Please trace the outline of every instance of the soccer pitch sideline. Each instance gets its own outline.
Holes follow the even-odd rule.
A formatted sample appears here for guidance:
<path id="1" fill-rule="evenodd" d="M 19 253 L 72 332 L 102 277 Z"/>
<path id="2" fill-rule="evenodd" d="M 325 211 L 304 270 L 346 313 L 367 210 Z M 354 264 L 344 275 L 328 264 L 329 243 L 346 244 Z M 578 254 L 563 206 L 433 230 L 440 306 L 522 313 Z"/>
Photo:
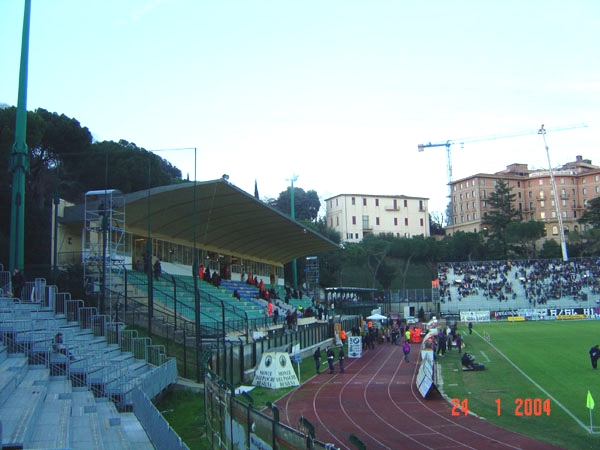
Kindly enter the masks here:
<path id="1" fill-rule="evenodd" d="M 466 346 L 463 351 L 475 356 L 475 361 L 485 365 L 485 371 L 467 372 L 461 370 L 460 356 L 456 349 L 437 360 L 442 366 L 442 390 L 454 403 L 453 415 L 464 414 L 460 407 L 466 407 L 470 412 L 502 427 L 569 449 L 600 449 L 600 369 L 592 369 L 588 351 L 594 344 L 600 344 L 600 322 L 593 320 L 563 321 L 551 321 L 474 323 L 473 334 L 469 335 L 466 325 L 459 325 L 458 332 L 462 335 Z M 597 402 L 593 409 L 587 408 Z"/>

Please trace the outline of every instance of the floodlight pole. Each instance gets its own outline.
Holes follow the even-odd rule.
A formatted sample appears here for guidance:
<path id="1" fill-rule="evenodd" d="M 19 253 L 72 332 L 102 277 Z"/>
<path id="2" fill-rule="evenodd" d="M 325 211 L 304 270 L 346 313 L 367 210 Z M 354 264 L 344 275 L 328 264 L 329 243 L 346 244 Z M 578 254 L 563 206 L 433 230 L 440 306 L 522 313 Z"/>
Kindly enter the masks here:
<path id="1" fill-rule="evenodd" d="M 9 248 L 9 268 L 11 272 L 16 268 L 23 269 L 24 261 L 25 178 L 25 174 L 29 172 L 30 166 L 28 148 L 26 142 L 27 108 L 27 94 L 28 60 L 31 0 L 25 0 L 25 4 L 22 35 L 22 41 L 17 111 L 14 143 L 10 154 L 9 171 L 13 173 L 12 185 L 10 243 Z"/>
<path id="2" fill-rule="evenodd" d="M 294 182 L 299 178 L 295 173 L 289 181 L 291 181 L 291 190 L 290 194 L 291 208 L 291 216 L 292 220 L 295 220 L 295 211 L 294 188 Z M 296 289 L 297 285 L 297 264 L 296 259 L 292 259 L 292 288 Z"/>
<path id="3" fill-rule="evenodd" d="M 554 192 L 554 198 L 557 215 L 562 254 L 563 261 L 568 261 L 568 257 L 566 241 L 563 224 L 562 216 L 556 184 L 553 170 L 550 159 L 549 148 L 546 142 L 546 130 L 542 124 L 540 130 L 539 128 L 538 134 L 542 135 L 547 156 L 548 163 L 549 167 L 552 188 Z"/>

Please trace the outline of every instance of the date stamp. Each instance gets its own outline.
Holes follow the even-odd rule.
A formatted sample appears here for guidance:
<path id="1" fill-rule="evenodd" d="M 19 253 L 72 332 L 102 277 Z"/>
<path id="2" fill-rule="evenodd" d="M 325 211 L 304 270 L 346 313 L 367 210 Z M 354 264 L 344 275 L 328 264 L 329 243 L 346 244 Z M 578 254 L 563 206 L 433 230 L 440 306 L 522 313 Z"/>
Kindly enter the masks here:
<path id="1" fill-rule="evenodd" d="M 517 417 L 530 417 L 551 416 L 551 400 L 548 398 L 544 399 L 540 398 L 520 398 L 514 398 L 514 408 L 510 408 L 510 413 Z M 451 401 L 452 406 L 451 415 L 453 416 L 468 415 L 469 411 L 468 398 L 461 399 L 457 398 L 453 398 Z M 496 398 L 495 400 L 497 416 L 499 416 L 503 413 L 508 411 L 502 409 L 502 402 L 500 398 Z"/>

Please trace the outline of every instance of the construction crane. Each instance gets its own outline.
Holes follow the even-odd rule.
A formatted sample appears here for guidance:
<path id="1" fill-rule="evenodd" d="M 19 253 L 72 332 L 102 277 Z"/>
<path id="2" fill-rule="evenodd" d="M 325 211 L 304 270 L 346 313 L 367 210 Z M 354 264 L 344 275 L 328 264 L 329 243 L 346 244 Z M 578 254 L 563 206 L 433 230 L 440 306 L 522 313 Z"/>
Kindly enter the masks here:
<path id="1" fill-rule="evenodd" d="M 418 151 L 423 152 L 426 148 L 435 147 L 446 147 L 447 178 L 448 186 L 448 196 L 451 200 L 452 165 L 451 150 L 451 146 L 455 144 L 461 144 L 461 148 L 466 143 L 478 142 L 516 137 L 535 134 L 540 134 L 540 128 L 536 128 L 528 131 L 524 131 L 505 134 L 496 134 L 474 137 L 448 140 L 444 142 L 420 144 L 418 146 Z M 544 129 L 545 133 L 561 131 L 588 127 L 583 123 L 568 126 Z M 450 207 L 448 220 L 450 221 L 452 212 Z"/>

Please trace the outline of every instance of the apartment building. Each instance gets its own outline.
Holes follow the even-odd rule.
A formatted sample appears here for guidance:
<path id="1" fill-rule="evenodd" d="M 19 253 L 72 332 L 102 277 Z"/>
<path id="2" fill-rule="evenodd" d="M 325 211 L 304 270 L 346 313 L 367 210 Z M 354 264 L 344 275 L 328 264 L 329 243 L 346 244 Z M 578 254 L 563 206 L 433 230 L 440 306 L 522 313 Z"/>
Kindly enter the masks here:
<path id="1" fill-rule="evenodd" d="M 554 192 L 550 170 L 530 170 L 527 164 L 512 164 L 502 171 L 492 174 L 477 174 L 452 182 L 451 187 L 452 196 L 451 200 L 452 216 L 450 225 L 446 227 L 446 234 L 452 234 L 457 231 L 472 232 L 482 231 L 486 228 L 485 215 L 490 210 L 486 199 L 495 191 L 497 182 L 501 179 L 509 184 L 515 197 L 515 209 L 520 211 L 523 220 L 538 220 L 546 223 L 546 238 L 559 238 L 558 214 L 561 215 L 565 233 L 578 230 L 581 225 L 576 222 L 587 206 L 588 201 L 600 195 L 600 167 L 592 164 L 591 160 L 576 156 L 576 160 L 553 170 L 557 196 Z"/>
<path id="2" fill-rule="evenodd" d="M 366 236 L 390 233 L 397 237 L 410 237 L 418 235 L 429 236 L 429 225 L 428 198 L 412 197 L 401 195 L 340 194 L 325 200 L 326 204 L 326 219 L 329 227 L 339 232 L 344 242 L 353 243 L 359 242 Z"/>

